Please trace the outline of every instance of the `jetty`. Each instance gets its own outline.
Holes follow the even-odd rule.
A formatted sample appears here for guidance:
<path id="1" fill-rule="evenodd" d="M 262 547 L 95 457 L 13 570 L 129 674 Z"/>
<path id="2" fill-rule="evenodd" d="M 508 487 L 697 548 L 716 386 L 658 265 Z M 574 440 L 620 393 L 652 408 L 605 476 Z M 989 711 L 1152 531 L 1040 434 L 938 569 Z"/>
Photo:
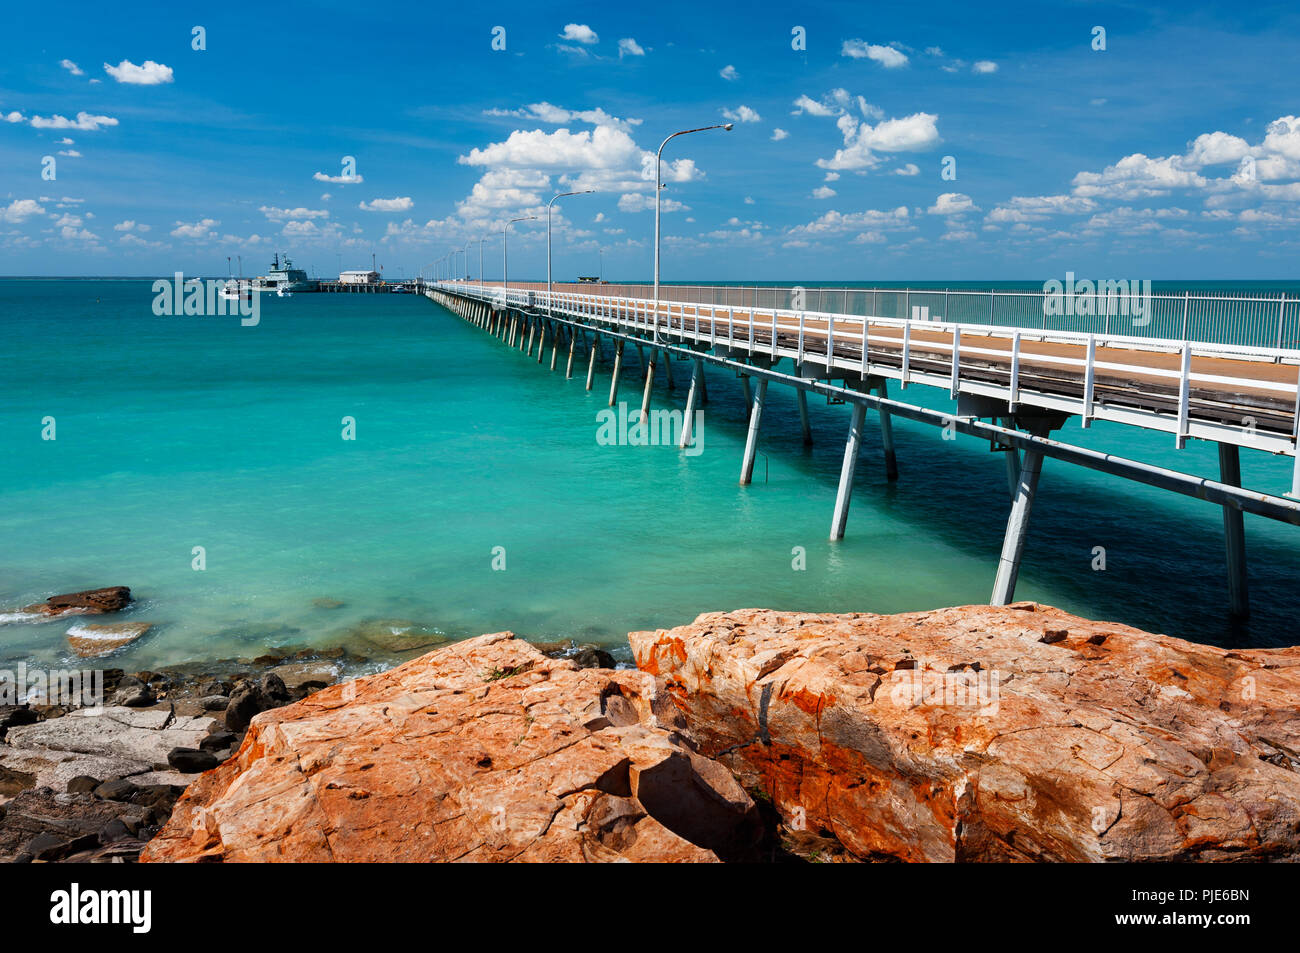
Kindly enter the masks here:
<path id="1" fill-rule="evenodd" d="M 690 364 L 680 445 L 689 445 L 694 412 L 706 397 L 705 366 L 723 369 L 739 378 L 748 407 L 748 433 L 738 472 L 742 486 L 751 479 L 770 384 L 794 388 L 805 443 L 813 441 L 807 406 L 809 393 L 851 408 L 829 539 L 844 537 L 866 414 L 877 413 L 887 477 L 900 478 L 891 425 L 897 417 L 985 439 L 1003 456 L 1011 504 L 989 603 L 1003 606 L 1012 602 L 1044 459 L 1051 458 L 1208 502 L 1223 509 L 1229 610 L 1238 617 L 1249 615 L 1244 512 L 1300 526 L 1300 301 L 1286 296 L 1154 295 L 1104 290 L 1041 292 L 699 287 L 645 285 L 501 284 L 444 281 L 420 286 L 423 294 L 504 343 L 542 362 L 548 345 L 552 372 L 563 352 L 566 377 L 572 377 L 575 360 L 586 360 L 586 390 L 593 390 L 598 365 L 609 369 L 609 406 L 616 405 L 627 346 L 641 355 L 641 416 L 649 415 L 655 375 L 664 372 L 672 386 L 673 362 Z M 1098 419 L 1167 435 L 1179 450 L 1190 440 L 1213 441 L 1218 447 L 1218 480 L 1063 442 L 1051 436 L 1076 415 L 1085 429 Z M 1240 452 L 1245 449 L 1293 458 L 1291 491 L 1283 496 L 1242 486 Z M 904 399 L 913 384 L 942 389 L 956 404 L 946 413 Z"/>

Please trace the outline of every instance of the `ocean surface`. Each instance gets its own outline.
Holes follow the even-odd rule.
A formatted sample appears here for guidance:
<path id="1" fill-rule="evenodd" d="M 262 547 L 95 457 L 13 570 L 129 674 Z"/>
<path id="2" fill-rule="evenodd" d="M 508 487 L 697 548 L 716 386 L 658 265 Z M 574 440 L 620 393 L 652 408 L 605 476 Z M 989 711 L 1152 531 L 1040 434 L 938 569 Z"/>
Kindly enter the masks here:
<path id="1" fill-rule="evenodd" d="M 988 601 L 1008 507 L 1004 459 L 973 437 L 944 442 L 933 427 L 894 421 L 901 480 L 885 481 L 876 422 L 870 414 L 845 540 L 827 542 L 849 408 L 810 399 L 816 444 L 802 447 L 793 393 L 771 388 L 753 485 L 736 483 L 746 429 L 741 384 L 733 375 L 710 369 L 702 453 L 691 457 L 671 447 L 601 446 L 596 439 L 608 392 L 608 366 L 599 365 L 595 390 L 540 365 L 417 295 L 265 295 L 258 327 L 242 327 L 237 317 L 155 317 L 150 281 L 0 279 L 0 616 L 55 593 L 128 584 L 138 601 L 122 618 L 153 622 L 154 630 L 109 663 L 130 670 L 220 657 L 257 655 L 274 646 L 360 646 L 358 628 L 376 620 L 427 627 L 455 638 L 508 629 L 537 640 L 572 639 L 612 645 L 625 660 L 627 631 L 687 623 L 700 612 L 758 606 L 796 610 L 892 612 Z M 1300 604 L 1300 529 L 1246 516 L 1253 618 L 1243 627 L 1227 619 L 1221 511 L 1211 506 L 1049 460 L 1045 465 L 1017 594 L 1078 613 L 1220 645 L 1294 645 Z M 1175 452 L 1171 438 L 1101 423 L 1084 432 L 1072 421 L 1061 439 L 1217 478 L 1216 449 L 1200 442 Z M 72 621 L 0 625 L 0 666 L 72 663 L 65 637 Z M 1279 493 L 1289 488 L 1290 460 L 1242 451 L 1247 485 Z M 659 376 L 655 403 L 682 405 L 689 365 L 678 363 L 675 392 Z M 936 409 L 952 406 L 945 392 L 914 386 L 906 396 Z M 623 399 L 636 404 L 640 370 L 630 349 Z M 206 569 L 192 568 L 197 546 L 205 548 Z M 346 417 L 355 419 L 355 440 L 343 440 Z M 806 552 L 806 569 L 794 570 L 796 546 Z M 41 439 L 52 416 L 57 439 Z M 1107 568 L 1092 569 L 1100 545 Z"/>

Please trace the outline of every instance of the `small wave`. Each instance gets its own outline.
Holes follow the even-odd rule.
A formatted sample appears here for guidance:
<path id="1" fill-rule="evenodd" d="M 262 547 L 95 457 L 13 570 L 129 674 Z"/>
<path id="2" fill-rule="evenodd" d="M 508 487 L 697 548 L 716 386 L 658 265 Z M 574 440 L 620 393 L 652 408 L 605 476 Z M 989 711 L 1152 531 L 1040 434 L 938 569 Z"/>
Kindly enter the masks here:
<path id="1" fill-rule="evenodd" d="M 72 616 L 87 614 L 90 610 L 83 608 L 69 608 L 52 615 L 36 612 L 13 611 L 9 612 L 0 612 L 0 625 L 9 624 L 36 624 L 54 622 Z"/>
<path id="2" fill-rule="evenodd" d="M 135 633 L 109 630 L 105 631 L 93 629 L 92 624 L 83 623 L 75 624 L 68 629 L 66 634 L 70 637 L 74 636 L 89 641 L 119 641 Z"/>

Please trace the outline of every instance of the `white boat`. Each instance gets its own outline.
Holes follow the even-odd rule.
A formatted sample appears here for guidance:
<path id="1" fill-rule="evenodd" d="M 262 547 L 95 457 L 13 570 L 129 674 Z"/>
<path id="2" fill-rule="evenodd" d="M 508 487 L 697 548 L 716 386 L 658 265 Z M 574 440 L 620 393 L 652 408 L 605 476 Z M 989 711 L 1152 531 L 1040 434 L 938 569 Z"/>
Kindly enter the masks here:
<path id="1" fill-rule="evenodd" d="M 229 300 L 252 301 L 252 291 L 245 287 L 227 284 L 221 288 L 219 293 L 222 298 Z"/>
<path id="2" fill-rule="evenodd" d="M 291 297 L 292 293 L 287 287 L 281 286 L 276 290 L 277 297 Z"/>

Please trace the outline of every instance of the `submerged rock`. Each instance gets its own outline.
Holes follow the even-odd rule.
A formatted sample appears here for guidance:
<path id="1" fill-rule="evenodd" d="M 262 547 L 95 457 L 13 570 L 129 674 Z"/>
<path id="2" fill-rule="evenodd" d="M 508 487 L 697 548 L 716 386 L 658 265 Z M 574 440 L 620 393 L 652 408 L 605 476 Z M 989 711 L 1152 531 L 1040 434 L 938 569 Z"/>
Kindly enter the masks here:
<path id="1" fill-rule="evenodd" d="M 692 625 L 630 635 L 639 668 L 660 677 L 698 750 L 728 765 L 747 789 L 761 791 L 791 827 L 836 838 L 857 858 L 918 861 L 1300 860 L 1300 648 L 1227 651 L 1023 603 L 1008 607 L 975 606 L 889 616 L 809 614 L 756 610 L 701 615 Z"/>
<path id="2" fill-rule="evenodd" d="M 237 755 L 190 786 L 163 830 L 141 857 L 149 861 L 707 861 L 751 858 L 760 833 L 755 805 L 730 774 L 680 742 L 669 700 L 660 696 L 654 680 L 639 673 L 577 668 L 571 661 L 550 659 L 507 632 L 471 639 L 421 657 L 391 670 L 325 689 L 297 703 L 256 716 Z"/>
<path id="3" fill-rule="evenodd" d="M 449 640 L 447 636 L 433 628 L 410 620 L 392 619 L 364 620 L 351 630 L 351 635 L 355 637 L 392 653 L 398 654 L 445 643 Z"/>
<path id="4" fill-rule="evenodd" d="M 138 640 L 152 628 L 152 623 L 140 622 L 123 622 L 110 624 L 77 624 L 68 630 L 67 637 L 70 646 L 77 655 L 84 658 L 94 658 L 107 655 Z"/>

